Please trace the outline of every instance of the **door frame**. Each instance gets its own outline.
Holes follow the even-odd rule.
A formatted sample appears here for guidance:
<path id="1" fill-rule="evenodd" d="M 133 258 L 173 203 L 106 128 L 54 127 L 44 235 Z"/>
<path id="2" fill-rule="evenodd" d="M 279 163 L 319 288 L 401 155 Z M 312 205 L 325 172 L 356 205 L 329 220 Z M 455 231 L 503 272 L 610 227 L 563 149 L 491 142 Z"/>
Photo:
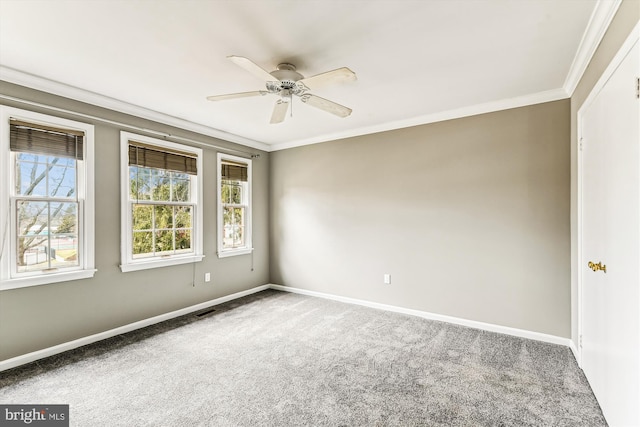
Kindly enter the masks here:
<path id="1" fill-rule="evenodd" d="M 584 300 L 583 293 L 584 281 L 583 277 L 584 267 L 587 261 L 583 257 L 583 173 L 584 169 L 583 164 L 583 152 L 581 148 L 583 136 L 583 132 L 584 116 L 608 81 L 626 57 L 631 50 L 640 39 L 640 22 L 638 22 L 609 64 L 596 83 L 578 111 L 577 116 L 577 126 L 578 134 L 576 151 L 577 153 L 577 262 L 574 266 L 576 272 L 578 292 L 577 291 L 578 299 L 577 303 L 578 313 L 578 342 L 574 343 L 577 353 L 575 354 L 579 367 L 582 368 L 582 341 L 584 312 L 583 305 Z"/>

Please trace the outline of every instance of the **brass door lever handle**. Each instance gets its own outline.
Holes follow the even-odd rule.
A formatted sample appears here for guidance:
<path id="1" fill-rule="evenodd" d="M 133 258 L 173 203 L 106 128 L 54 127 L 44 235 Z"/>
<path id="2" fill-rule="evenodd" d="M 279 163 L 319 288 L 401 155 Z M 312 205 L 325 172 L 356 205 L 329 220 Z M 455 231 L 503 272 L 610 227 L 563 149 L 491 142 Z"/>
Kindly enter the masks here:
<path id="1" fill-rule="evenodd" d="M 606 265 L 602 265 L 601 261 L 600 263 L 599 261 L 597 264 L 590 261 L 589 263 L 588 261 L 588 267 L 594 271 L 595 272 L 597 272 L 599 270 L 604 271 L 602 272 L 606 273 Z"/>

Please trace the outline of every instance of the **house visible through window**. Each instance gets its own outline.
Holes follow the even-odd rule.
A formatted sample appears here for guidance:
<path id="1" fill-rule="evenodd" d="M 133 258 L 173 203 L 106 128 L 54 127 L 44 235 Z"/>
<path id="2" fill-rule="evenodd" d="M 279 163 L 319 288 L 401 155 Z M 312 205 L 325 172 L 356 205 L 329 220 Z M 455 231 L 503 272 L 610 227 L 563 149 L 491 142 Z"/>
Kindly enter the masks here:
<path id="1" fill-rule="evenodd" d="M 2 114 L 3 137 L 8 136 L 9 144 L 2 143 L 2 162 L 10 166 L 8 176 L 3 176 L 3 194 L 9 195 L 0 215 L 4 224 L 8 225 L 3 232 L 2 253 L 2 288 L 34 285 L 93 276 L 93 183 L 91 166 L 93 143 L 93 126 L 5 107 Z"/>
<path id="2" fill-rule="evenodd" d="M 196 148 L 140 136 L 123 132 L 122 146 L 123 154 L 123 173 L 126 188 L 123 187 L 123 229 L 122 236 L 125 248 L 122 265 L 123 271 L 154 267 L 194 261 L 202 259 L 201 242 L 201 204 L 199 179 L 201 172 L 201 150 Z"/>
<path id="3" fill-rule="evenodd" d="M 223 154 L 218 154 L 218 175 L 219 179 L 218 192 L 218 253 L 220 257 L 250 253 L 252 249 L 251 240 L 251 191 L 250 187 L 251 177 L 251 160 Z"/>

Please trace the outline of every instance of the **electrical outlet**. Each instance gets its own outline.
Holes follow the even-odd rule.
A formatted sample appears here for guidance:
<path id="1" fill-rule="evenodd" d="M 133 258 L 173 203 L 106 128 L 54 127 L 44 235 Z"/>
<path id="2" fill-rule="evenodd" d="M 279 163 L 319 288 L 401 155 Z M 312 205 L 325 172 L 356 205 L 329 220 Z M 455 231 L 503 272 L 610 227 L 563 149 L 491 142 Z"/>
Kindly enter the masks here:
<path id="1" fill-rule="evenodd" d="M 391 284 L 391 281 L 390 274 L 384 274 L 384 284 Z"/>
<path id="2" fill-rule="evenodd" d="M 211 275 L 208 271 L 206 274 L 205 272 L 204 281 L 206 282 L 210 282 L 211 280 Z"/>

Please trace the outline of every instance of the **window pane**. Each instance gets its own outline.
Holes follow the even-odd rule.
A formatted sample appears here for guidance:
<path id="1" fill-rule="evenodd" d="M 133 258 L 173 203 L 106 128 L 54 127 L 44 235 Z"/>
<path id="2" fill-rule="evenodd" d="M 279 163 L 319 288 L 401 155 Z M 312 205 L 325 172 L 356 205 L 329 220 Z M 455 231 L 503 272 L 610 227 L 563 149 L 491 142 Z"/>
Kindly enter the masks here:
<path id="1" fill-rule="evenodd" d="M 152 219 L 153 213 L 153 207 L 139 204 L 134 204 L 132 207 L 132 214 L 133 230 L 151 230 L 153 227 Z"/>
<path id="2" fill-rule="evenodd" d="M 228 248 L 233 248 L 233 226 L 225 225 L 223 228 L 223 248 L 227 249 Z"/>
<path id="3" fill-rule="evenodd" d="M 171 180 L 169 172 L 163 170 L 151 169 L 152 195 L 152 200 L 159 201 L 170 201 L 170 186 Z"/>
<path id="4" fill-rule="evenodd" d="M 78 246 L 78 239 L 77 235 L 69 234 L 55 234 L 51 236 L 50 244 L 51 262 L 51 267 L 55 267 L 59 268 L 77 266 L 79 265 Z"/>
<path id="5" fill-rule="evenodd" d="M 187 178 L 181 178 L 174 176 L 172 186 L 172 192 L 173 190 L 172 199 L 174 201 L 181 201 L 183 202 L 190 201 L 190 181 L 187 174 L 176 174 L 174 175 L 181 176 L 187 176 Z"/>
<path id="6" fill-rule="evenodd" d="M 21 162 L 38 162 L 39 155 L 38 154 L 22 152 L 17 152 L 19 153 L 16 153 L 17 160 Z"/>
<path id="7" fill-rule="evenodd" d="M 242 203 L 242 193 L 243 187 L 242 189 L 242 184 L 238 182 L 234 185 L 233 189 L 232 198 L 232 203 L 238 204 Z"/>
<path id="8" fill-rule="evenodd" d="M 46 187 L 47 183 L 46 178 L 46 173 L 47 165 L 42 163 L 26 162 L 17 162 L 16 190 L 18 195 L 37 196 L 46 196 Z M 36 158 L 39 156 L 32 156 Z"/>
<path id="9" fill-rule="evenodd" d="M 229 204 L 238 204 L 242 203 L 242 184 L 238 181 L 234 181 L 224 180 L 222 184 L 222 203 Z"/>
<path id="10" fill-rule="evenodd" d="M 244 240 L 243 235 L 244 237 L 243 229 L 244 231 L 244 208 L 234 208 L 233 211 L 234 220 L 233 229 L 233 243 L 234 247 L 239 247 L 244 246 Z"/>
<path id="11" fill-rule="evenodd" d="M 60 268 L 80 266 L 78 239 L 78 202 L 73 202 L 17 201 L 18 231 L 17 251 L 16 255 L 17 265 L 17 272 L 37 271 L 52 268 Z"/>
<path id="12" fill-rule="evenodd" d="M 224 207 L 223 210 L 223 226 L 225 227 L 233 225 L 233 208 L 231 207 Z"/>
<path id="13" fill-rule="evenodd" d="M 223 207 L 223 222 L 222 239 L 224 248 L 233 248 L 233 208 L 229 207 Z"/>
<path id="14" fill-rule="evenodd" d="M 191 252 L 191 229 L 185 230 L 176 230 L 176 240 L 175 247 L 176 251 L 187 252 Z"/>
<path id="15" fill-rule="evenodd" d="M 245 246 L 244 237 L 244 208 L 224 207 L 223 210 L 223 248 L 233 248 Z"/>
<path id="16" fill-rule="evenodd" d="M 78 221 L 78 210 L 77 203 L 73 202 L 65 203 L 55 203 L 51 203 L 51 225 L 52 233 L 59 234 L 76 234 L 78 229 L 77 227 Z"/>
<path id="17" fill-rule="evenodd" d="M 244 212 L 244 208 L 233 208 L 234 220 L 234 225 L 244 225 L 243 216 Z"/>
<path id="18" fill-rule="evenodd" d="M 173 252 L 174 249 L 173 244 L 174 238 L 174 234 L 173 230 L 163 230 L 155 232 L 155 252 Z"/>
<path id="19" fill-rule="evenodd" d="M 133 166 L 129 168 L 130 182 L 130 200 L 151 200 L 151 171 L 148 169 Z"/>
<path id="20" fill-rule="evenodd" d="M 17 253 L 17 271 L 22 272 L 37 271 L 49 268 L 50 253 L 48 243 L 48 236 L 30 236 L 28 237 L 22 237 L 18 238 Z"/>
<path id="21" fill-rule="evenodd" d="M 67 198 L 75 196 L 76 182 L 76 176 L 75 165 L 65 165 L 61 166 L 53 165 L 49 166 L 48 177 L 48 189 L 50 197 L 63 197 Z"/>
<path id="22" fill-rule="evenodd" d="M 154 207 L 155 213 L 155 227 L 153 228 L 160 229 L 173 228 L 173 206 L 161 205 Z"/>
<path id="23" fill-rule="evenodd" d="M 230 187 L 227 183 L 227 181 L 222 181 L 221 188 L 221 204 L 225 204 L 229 203 L 230 197 Z"/>
<path id="24" fill-rule="evenodd" d="M 138 258 L 153 255 L 153 232 L 133 232 L 133 257 Z"/>
<path id="25" fill-rule="evenodd" d="M 233 243 L 234 247 L 240 247 L 244 246 L 244 227 L 240 226 L 235 226 L 233 229 Z"/>
<path id="26" fill-rule="evenodd" d="M 18 228 L 17 232 L 18 236 L 35 235 L 46 235 L 48 232 L 48 202 L 40 202 L 18 201 L 16 205 L 17 209 L 18 223 Z"/>
<path id="27" fill-rule="evenodd" d="M 192 228 L 191 215 L 191 207 L 187 206 L 181 206 L 175 208 L 176 212 L 175 219 L 175 228 Z"/>

